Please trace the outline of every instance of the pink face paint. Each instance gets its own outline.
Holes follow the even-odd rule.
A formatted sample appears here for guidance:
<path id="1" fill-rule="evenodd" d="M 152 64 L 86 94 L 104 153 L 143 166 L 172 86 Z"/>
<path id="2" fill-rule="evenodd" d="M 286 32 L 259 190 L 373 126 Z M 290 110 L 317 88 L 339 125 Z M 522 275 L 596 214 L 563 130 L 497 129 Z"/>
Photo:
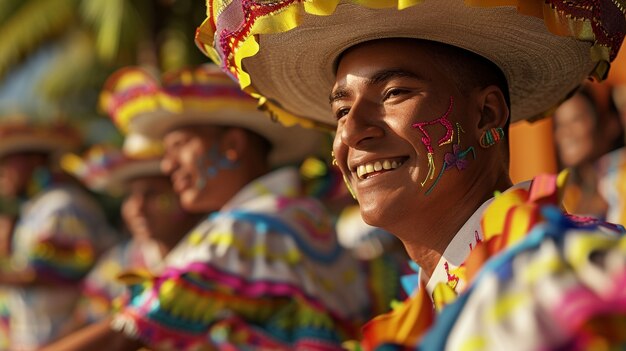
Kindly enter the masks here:
<path id="1" fill-rule="evenodd" d="M 448 110 L 440 117 L 434 120 L 425 122 L 413 123 L 412 128 L 419 129 L 423 136 L 421 139 L 427 150 L 427 154 L 429 169 L 425 179 L 420 183 L 423 187 L 428 179 L 433 179 L 436 168 L 434 164 L 434 150 L 432 146 L 432 140 L 428 132 L 425 127 L 440 124 L 446 129 L 446 133 L 438 142 L 438 147 L 452 142 L 454 135 L 454 131 L 452 123 L 448 119 L 448 117 L 452 111 L 453 107 L 453 98 L 451 95 Z"/>
<path id="2" fill-rule="evenodd" d="M 428 132 L 425 127 L 440 124 L 446 129 L 446 133 L 438 142 L 438 146 L 441 146 L 452 143 L 454 138 L 454 128 L 452 122 L 448 119 L 453 107 L 453 97 L 450 95 L 450 103 L 447 111 L 440 117 L 434 120 L 425 122 L 414 123 L 412 127 L 420 130 L 423 135 L 421 139 L 427 150 L 429 169 L 427 175 L 420 185 L 424 186 L 428 179 L 433 179 L 435 173 L 436 167 L 434 163 L 434 149 L 432 145 L 432 140 Z M 452 152 L 445 153 L 443 166 L 436 179 L 426 192 L 426 196 L 430 193 L 441 178 L 444 172 L 449 169 L 456 167 L 459 171 L 465 169 L 468 163 L 467 156 L 470 152 L 474 158 L 476 157 L 474 148 L 470 146 L 467 150 L 462 150 L 460 144 L 460 135 L 465 132 L 459 123 L 455 123 L 457 131 L 457 143 L 453 145 Z"/>
<path id="3" fill-rule="evenodd" d="M 436 119 L 431 121 L 414 123 L 412 127 L 420 130 L 424 137 L 422 137 L 422 141 L 425 145 L 429 153 L 433 153 L 434 151 L 431 144 L 432 141 L 430 136 L 424 127 L 433 125 L 440 124 L 446 129 L 446 133 L 438 142 L 438 147 L 452 142 L 454 135 L 454 131 L 452 123 L 448 119 L 448 117 L 452 111 L 453 107 L 453 98 L 454 97 L 450 96 L 450 101 L 449 106 L 446 112 L 440 117 Z"/>

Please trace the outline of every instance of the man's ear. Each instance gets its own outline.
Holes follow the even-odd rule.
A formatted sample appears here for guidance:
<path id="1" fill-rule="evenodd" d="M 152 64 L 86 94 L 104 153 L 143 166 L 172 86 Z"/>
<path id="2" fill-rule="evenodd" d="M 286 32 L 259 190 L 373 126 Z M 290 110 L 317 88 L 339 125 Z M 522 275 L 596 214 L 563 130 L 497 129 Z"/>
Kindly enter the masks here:
<path id="1" fill-rule="evenodd" d="M 240 159 L 249 143 L 248 133 L 244 129 L 233 127 L 225 130 L 222 135 L 221 142 L 221 151 L 223 155 L 231 161 L 236 161 Z"/>
<path id="2" fill-rule="evenodd" d="M 510 112 L 503 93 L 500 88 L 495 85 L 490 85 L 480 90 L 476 96 L 479 108 L 480 108 L 480 118 L 478 122 L 477 128 L 481 134 L 490 129 L 499 127 L 504 128 L 510 116 Z"/>

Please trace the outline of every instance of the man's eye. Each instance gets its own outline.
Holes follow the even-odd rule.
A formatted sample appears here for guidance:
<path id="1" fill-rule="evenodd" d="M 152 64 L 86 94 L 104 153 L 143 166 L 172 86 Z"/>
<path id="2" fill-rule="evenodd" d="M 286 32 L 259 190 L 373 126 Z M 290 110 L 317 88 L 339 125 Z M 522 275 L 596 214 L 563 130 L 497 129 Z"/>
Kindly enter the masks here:
<path id="1" fill-rule="evenodd" d="M 348 114 L 350 109 L 346 107 L 341 107 L 343 108 L 339 108 L 335 113 L 335 116 L 337 120 L 341 119 L 343 117 Z"/>
<path id="2" fill-rule="evenodd" d="M 384 100 L 396 96 L 401 95 L 407 92 L 407 90 L 405 89 L 395 88 L 391 88 L 386 91 L 384 95 Z"/>

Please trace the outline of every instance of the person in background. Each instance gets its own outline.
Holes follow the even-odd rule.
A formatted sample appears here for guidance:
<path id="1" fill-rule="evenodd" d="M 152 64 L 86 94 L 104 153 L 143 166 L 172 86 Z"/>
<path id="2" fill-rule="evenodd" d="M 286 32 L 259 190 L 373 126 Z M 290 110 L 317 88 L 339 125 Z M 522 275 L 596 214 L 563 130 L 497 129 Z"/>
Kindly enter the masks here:
<path id="1" fill-rule="evenodd" d="M 570 1 L 448 0 L 402 1 L 293 1 L 275 2 L 249 1 L 207 1 L 207 18 L 196 33 L 197 44 L 278 120 L 337 127 L 333 149 L 337 164 L 359 204 L 364 222 L 391 232 L 402 241 L 410 257 L 420 266 L 417 290 L 390 313 L 377 317 L 365 326 L 362 346 L 367 350 L 519 350 L 624 348 L 626 261 L 624 227 L 589 219 L 561 213 L 559 195 L 563 180 L 553 175 L 542 175 L 530 182 L 513 185 L 508 175 L 509 151 L 507 139 L 509 123 L 546 115 L 588 76 L 604 78 L 626 35 L 626 9 L 611 0 L 582 4 Z"/>
<path id="2" fill-rule="evenodd" d="M 191 214 L 183 210 L 169 178 L 160 169 L 162 150 L 159 143 L 147 140 L 139 135 L 128 135 L 122 151 L 111 147 L 93 146 L 82 158 L 74 154 L 65 156 L 62 161 L 68 171 L 74 174 L 91 190 L 115 195 L 124 194 L 121 213 L 130 238 L 112 248 L 103 255 L 83 282 L 83 292 L 75 313 L 72 329 L 103 320 L 112 313 L 114 300 L 125 293 L 125 285 L 118 280 L 119 276 L 129 270 L 142 270 L 149 274 L 157 275 L 163 267 L 165 257 L 184 235 L 206 215 L 202 214 Z"/>
<path id="3" fill-rule="evenodd" d="M 624 130 L 620 122 L 619 114 L 612 97 L 611 87 L 607 85 L 587 83 L 570 98 L 561 104 L 554 112 L 554 129 L 558 158 L 562 168 L 567 168 L 570 173 L 569 181 L 565 189 L 564 204 L 568 211 L 575 214 L 593 216 L 599 218 L 605 218 L 608 209 L 605 197 L 601 194 L 599 184 L 601 177 L 598 160 L 605 155 L 624 146 Z"/>
<path id="4" fill-rule="evenodd" d="M 626 226 L 626 147 L 622 147 L 602 156 L 598 162 L 599 183 L 598 188 L 607 205 L 606 217 L 607 221 L 618 223 Z M 620 130 L 626 130 L 626 87 L 622 85 L 613 86 L 612 95 L 618 110 L 621 124 Z"/>
<path id="5" fill-rule="evenodd" d="M 309 157 L 302 164 L 300 169 L 304 182 L 305 192 L 321 201 L 331 213 L 339 244 L 356 258 L 366 274 L 371 297 L 371 308 L 381 313 L 389 311 L 393 304 L 406 298 L 406 292 L 402 285 L 404 275 L 412 272 L 409 258 L 401 242 L 395 237 L 382 229 L 370 226 L 363 222 L 354 199 L 344 184 L 341 173 L 335 165 L 327 163 L 320 157 Z"/>
<path id="6" fill-rule="evenodd" d="M 9 211 L 2 214 L 6 223 L 1 234 L 3 255 L 0 270 L 0 310 L 3 315 L 0 336 L 3 348 L 14 350 L 33 350 L 59 337 L 70 318 L 80 293 L 80 282 L 91 268 L 100 254 L 109 246 L 114 237 L 101 208 L 76 181 L 60 170 L 58 163 L 58 154 L 80 146 L 80 138 L 76 130 L 66 123 L 46 122 L 34 122 L 32 118 L 6 116 L 0 119 L 0 201 Z"/>
<path id="7" fill-rule="evenodd" d="M 237 349 L 262 350 L 341 349 L 342 342 L 358 335 L 358 324 L 375 312 L 372 308 L 366 279 L 355 259 L 339 245 L 329 216 L 319 202 L 303 195 L 298 170 L 292 167 L 314 152 L 319 134 L 296 127 L 286 128 L 270 121 L 257 108 L 256 101 L 245 94 L 215 66 L 206 65 L 164 75 L 161 83 L 146 72 L 143 76 L 127 71 L 116 73 L 109 84 L 122 86 L 126 80 L 143 79 L 152 81 L 158 107 L 163 105 L 163 113 L 137 116 L 131 120 L 117 119 L 121 128 L 156 139 L 163 138 L 165 151 L 161 167 L 170 177 L 185 209 L 213 213 L 182 240 L 167 257 L 165 267 L 160 275 L 147 277 L 138 274 L 131 278 L 130 294 L 110 323 L 102 324 L 84 332 L 96 336 L 87 342 L 78 335 L 50 346 L 46 350 L 100 350 L 132 348 L 134 339 L 154 350 Z"/>

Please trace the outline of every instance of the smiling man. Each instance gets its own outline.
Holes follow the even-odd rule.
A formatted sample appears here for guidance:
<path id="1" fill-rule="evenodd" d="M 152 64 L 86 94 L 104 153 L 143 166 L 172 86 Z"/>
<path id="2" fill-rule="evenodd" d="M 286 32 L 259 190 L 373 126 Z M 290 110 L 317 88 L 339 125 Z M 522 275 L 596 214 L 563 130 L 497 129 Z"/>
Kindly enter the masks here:
<path id="1" fill-rule="evenodd" d="M 479 152 L 481 157 L 476 157 L 477 142 L 482 132 L 506 126 L 509 110 L 503 86 L 506 82 L 497 68 L 473 54 L 439 44 L 408 39 L 369 41 L 343 53 L 337 72 L 337 81 L 331 95 L 331 106 L 338 123 L 334 146 L 334 151 L 340 168 L 348 177 L 351 186 L 359 200 L 362 215 L 367 222 L 388 230 L 410 245 L 405 245 L 411 256 L 417 258 L 421 266 L 430 277 L 439 258 L 458 230 L 479 206 L 493 196 L 493 190 L 504 191 L 511 186 L 507 171 L 508 149 L 505 142 Z M 454 67 L 455 75 L 449 75 L 451 67 L 436 58 L 443 56 L 442 52 L 448 52 L 459 64 Z M 425 231 L 436 231 L 445 235 L 416 235 L 415 222 Z M 471 79 L 471 66 L 485 73 L 480 79 Z M 440 215 L 455 213 L 454 217 L 443 223 Z M 441 201 L 447 198 L 457 198 L 455 202 Z M 466 77 L 462 83 L 454 77 Z M 387 55 L 391 51 L 398 55 Z M 451 174 L 443 178 L 446 171 Z"/>
<path id="2" fill-rule="evenodd" d="M 309 1 L 274 2 L 254 1 L 207 1 L 209 18 L 200 26 L 196 39 L 199 46 L 279 120 L 336 128 L 334 154 L 348 186 L 359 202 L 363 218 L 371 225 L 379 226 L 401 239 L 412 259 L 422 268 L 412 297 L 389 314 L 379 317 L 366 326 L 363 345 L 367 350 L 391 344 L 408 349 L 529 349 L 587 347 L 597 341 L 621 345 L 622 341 L 613 334 L 600 332 L 596 325 L 617 327 L 606 321 L 623 319 L 626 313 L 622 308 L 613 316 L 611 306 L 625 301 L 617 296 L 626 273 L 625 255 L 608 247 L 624 244 L 615 233 L 624 228 L 568 216 L 557 211 L 559 192 L 555 176 L 540 176 L 531 183 L 512 185 L 508 175 L 508 123 L 544 115 L 589 76 L 603 77 L 622 42 L 626 26 L 625 10 L 610 0 L 581 4 L 566 1 L 452 0 L 397 1 Z M 592 261 L 594 251 L 612 259 Z"/>

